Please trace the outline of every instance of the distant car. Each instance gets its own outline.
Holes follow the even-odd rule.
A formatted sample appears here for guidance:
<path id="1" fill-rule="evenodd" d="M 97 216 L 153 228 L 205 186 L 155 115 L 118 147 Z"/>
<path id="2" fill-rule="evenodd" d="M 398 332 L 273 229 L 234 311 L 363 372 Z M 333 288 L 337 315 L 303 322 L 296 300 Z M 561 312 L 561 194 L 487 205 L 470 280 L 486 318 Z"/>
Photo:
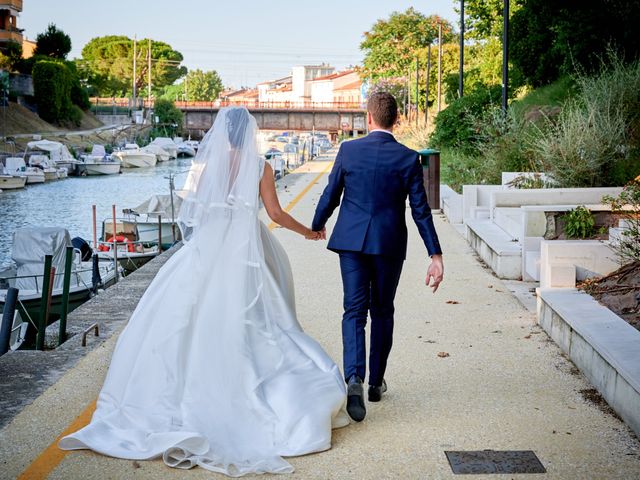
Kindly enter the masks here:
<path id="1" fill-rule="evenodd" d="M 316 146 L 321 150 L 328 150 L 333 147 L 332 143 L 327 139 L 323 139 L 321 138 L 315 142 L 315 146 Z"/>
<path id="2" fill-rule="evenodd" d="M 280 157 L 282 157 L 282 151 L 279 150 L 275 148 L 270 148 L 265 154 L 265 158 L 266 160 L 270 160 L 275 158 L 279 156 Z"/>
<path id="3" fill-rule="evenodd" d="M 298 149 L 297 145 L 290 143 L 289 144 L 285 144 L 283 149 L 284 151 L 284 153 L 295 153 L 299 150 Z"/>
<path id="4" fill-rule="evenodd" d="M 291 137 L 289 143 L 295 145 L 299 145 L 299 138 L 297 137 Z"/>
<path id="5" fill-rule="evenodd" d="M 275 141 L 277 142 L 284 143 L 288 143 L 289 141 L 289 137 L 283 136 L 278 136 Z"/>

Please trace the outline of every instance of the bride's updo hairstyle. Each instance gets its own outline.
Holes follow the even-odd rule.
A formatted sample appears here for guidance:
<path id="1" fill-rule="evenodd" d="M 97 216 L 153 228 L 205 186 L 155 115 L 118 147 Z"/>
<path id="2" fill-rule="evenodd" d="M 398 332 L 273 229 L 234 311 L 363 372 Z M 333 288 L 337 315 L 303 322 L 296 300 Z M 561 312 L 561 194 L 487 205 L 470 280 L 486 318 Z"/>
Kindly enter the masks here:
<path id="1" fill-rule="evenodd" d="M 228 111 L 226 115 L 229 140 L 232 147 L 241 148 L 244 142 L 246 130 L 249 120 L 249 112 L 244 108 L 233 108 Z"/>

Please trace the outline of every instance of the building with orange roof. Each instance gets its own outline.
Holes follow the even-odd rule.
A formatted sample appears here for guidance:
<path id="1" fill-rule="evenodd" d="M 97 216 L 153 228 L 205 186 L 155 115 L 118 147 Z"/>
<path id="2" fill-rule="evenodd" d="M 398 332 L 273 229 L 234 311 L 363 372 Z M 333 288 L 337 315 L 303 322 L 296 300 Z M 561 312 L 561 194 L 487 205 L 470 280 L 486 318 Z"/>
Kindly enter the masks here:
<path id="1" fill-rule="evenodd" d="M 7 42 L 15 42 L 22 46 L 23 40 L 22 29 L 18 28 L 17 19 L 23 8 L 23 0 L 0 0 L 0 50 L 5 50 Z"/>
<path id="2" fill-rule="evenodd" d="M 325 76 L 317 78 L 311 82 L 311 103 L 361 103 L 361 95 L 360 93 L 362 82 L 358 73 L 353 68 Z"/>

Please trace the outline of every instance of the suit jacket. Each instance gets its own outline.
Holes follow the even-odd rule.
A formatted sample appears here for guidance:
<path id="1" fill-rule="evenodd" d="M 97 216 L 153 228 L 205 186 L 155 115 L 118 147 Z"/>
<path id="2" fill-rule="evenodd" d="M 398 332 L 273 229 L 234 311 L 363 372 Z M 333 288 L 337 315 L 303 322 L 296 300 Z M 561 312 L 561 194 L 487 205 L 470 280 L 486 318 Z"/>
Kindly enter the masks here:
<path id="1" fill-rule="evenodd" d="M 363 138 L 346 142 L 341 145 L 326 187 L 318 203 L 312 226 L 313 231 L 321 230 L 335 209 L 342 203 L 337 221 L 327 248 L 336 251 L 353 251 L 372 254 L 406 257 L 407 229 L 405 220 L 406 200 L 408 196 L 413 218 L 430 256 L 441 252 L 423 182 L 423 174 L 417 153 L 397 142 L 391 133 L 375 131 Z"/>

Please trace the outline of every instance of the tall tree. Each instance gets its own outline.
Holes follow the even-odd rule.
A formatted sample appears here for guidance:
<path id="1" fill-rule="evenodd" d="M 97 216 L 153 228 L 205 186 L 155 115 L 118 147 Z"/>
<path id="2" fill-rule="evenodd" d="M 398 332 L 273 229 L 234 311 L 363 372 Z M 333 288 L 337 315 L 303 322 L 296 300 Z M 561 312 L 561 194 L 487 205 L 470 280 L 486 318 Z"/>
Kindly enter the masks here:
<path id="1" fill-rule="evenodd" d="M 632 60 L 640 56 L 640 37 L 637 33 L 637 27 L 640 23 L 640 2 L 631 2 L 624 0 L 570 0 L 559 2 L 552 0 L 525 0 L 522 8 L 513 15 L 511 26 L 511 59 L 528 83 L 534 86 L 539 86 L 552 82 L 562 75 L 575 73 L 577 68 L 588 72 L 598 67 L 608 51 L 613 50 L 626 60 Z"/>
<path id="2" fill-rule="evenodd" d="M 412 7 L 404 12 L 393 12 L 388 19 L 379 19 L 373 26 L 370 31 L 364 33 L 364 39 L 359 47 L 364 51 L 363 74 L 372 78 L 405 76 L 415 63 L 416 56 L 426 57 L 426 46 L 434 43 L 438 36 L 438 22 L 443 24 L 443 41 L 447 42 L 451 37 L 452 26 L 445 20 L 435 15 L 427 17 Z"/>
<path id="3" fill-rule="evenodd" d="M 124 96 L 132 92 L 133 70 L 133 40 L 125 36 L 106 36 L 94 38 L 86 44 L 82 51 L 82 58 L 78 63 L 81 74 L 98 96 Z M 151 67 L 152 87 L 156 92 L 172 84 L 187 73 L 186 67 L 179 65 L 183 60 L 183 55 L 164 42 L 151 41 Z M 135 78 L 137 90 L 141 92 L 148 83 L 148 65 L 149 43 L 148 39 L 137 40 L 136 57 L 137 65 Z"/>
<path id="4" fill-rule="evenodd" d="M 216 70 L 204 72 L 199 69 L 189 71 L 183 83 L 186 88 L 186 97 L 188 101 L 212 101 L 216 99 L 223 88 L 222 82 Z"/>
<path id="5" fill-rule="evenodd" d="M 497 39 L 501 38 L 503 30 L 503 18 L 504 0 L 465 0 L 464 4 L 465 14 L 465 36 L 470 39 L 477 40 Z M 520 9 L 522 5 L 526 0 L 509 0 L 509 6 L 510 16 Z M 454 6 L 454 10 L 459 14 L 459 10 L 460 0 L 453 0 Z"/>
<path id="6" fill-rule="evenodd" d="M 47 56 L 52 58 L 65 59 L 72 48 L 71 38 L 61 30 L 57 28 L 55 24 L 51 23 L 45 32 L 37 35 L 36 40 L 36 47 L 33 55 L 40 55 Z"/>

